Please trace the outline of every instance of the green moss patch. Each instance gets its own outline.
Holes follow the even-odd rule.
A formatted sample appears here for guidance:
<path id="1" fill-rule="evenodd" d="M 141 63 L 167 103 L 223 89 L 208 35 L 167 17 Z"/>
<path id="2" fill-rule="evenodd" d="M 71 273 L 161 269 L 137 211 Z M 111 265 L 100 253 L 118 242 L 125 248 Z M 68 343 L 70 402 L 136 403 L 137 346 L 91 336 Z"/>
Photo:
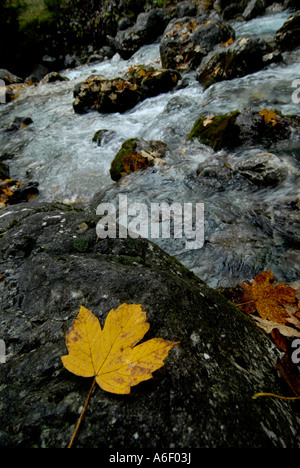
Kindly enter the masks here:
<path id="1" fill-rule="evenodd" d="M 240 113 L 239 111 L 235 111 L 228 114 L 212 116 L 211 118 L 201 117 L 196 121 L 189 135 L 188 139 L 198 138 L 199 141 L 204 144 L 210 146 L 216 151 L 222 148 L 231 148 L 239 143 L 239 127 L 235 123 L 236 119 Z"/>

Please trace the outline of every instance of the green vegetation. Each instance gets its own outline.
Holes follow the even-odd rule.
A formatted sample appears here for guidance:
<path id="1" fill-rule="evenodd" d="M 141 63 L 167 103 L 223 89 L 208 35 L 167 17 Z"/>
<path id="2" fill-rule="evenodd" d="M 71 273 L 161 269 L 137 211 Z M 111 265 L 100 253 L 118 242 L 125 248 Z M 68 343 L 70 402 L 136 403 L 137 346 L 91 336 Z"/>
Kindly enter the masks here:
<path id="1" fill-rule="evenodd" d="M 51 18 L 51 14 L 45 4 L 43 0 L 27 0 L 26 2 L 22 1 L 22 7 L 19 16 L 19 24 L 21 29 L 26 28 L 30 23 L 38 21 L 39 22 L 49 21 Z"/>
<path id="2" fill-rule="evenodd" d="M 128 17 L 135 19 L 139 13 L 154 7 L 165 7 L 175 3 L 170 0 L 126 0 L 121 4 L 116 0 L 100 0 L 96 2 L 88 0 L 0 0 L 0 39 L 1 43 L 0 54 L 1 67 L 8 69 L 17 75 L 25 78 L 30 75 L 36 65 L 41 62 L 41 58 L 45 55 L 56 57 L 63 57 L 69 54 L 84 58 L 88 46 L 93 45 L 96 49 L 107 43 L 107 36 L 115 37 L 118 27 L 118 23 L 121 18 Z"/>
<path id="3" fill-rule="evenodd" d="M 222 115 L 211 116 L 211 118 L 200 117 L 195 123 L 189 135 L 189 139 L 198 138 L 201 143 L 211 146 L 216 151 L 222 148 L 229 148 L 239 140 L 239 130 L 235 123 L 236 119 L 240 112 L 238 110 L 231 113 Z"/>
<path id="4" fill-rule="evenodd" d="M 53 32 L 55 25 L 54 16 L 48 7 L 46 0 L 3 0 L 0 6 L 0 38 L 1 44 L 5 44 L 5 47 L 1 47 L 0 56 L 1 66 L 19 74 L 23 71 L 28 74 L 32 71 L 33 66 L 44 51 L 47 39 Z M 51 0 L 49 4 L 54 2 Z"/>
<path id="5" fill-rule="evenodd" d="M 117 154 L 112 162 L 110 172 L 111 176 L 114 181 L 118 181 L 120 179 L 121 175 L 121 174 L 124 170 L 123 165 L 123 160 L 125 156 L 130 154 L 134 152 L 136 149 L 136 141 L 135 137 L 130 139 L 126 140 L 123 144 L 120 150 Z"/>
<path id="6" fill-rule="evenodd" d="M 73 242 L 73 247 L 80 253 L 86 253 L 89 247 L 89 239 L 84 237 L 80 237 L 82 238 L 76 238 Z"/>

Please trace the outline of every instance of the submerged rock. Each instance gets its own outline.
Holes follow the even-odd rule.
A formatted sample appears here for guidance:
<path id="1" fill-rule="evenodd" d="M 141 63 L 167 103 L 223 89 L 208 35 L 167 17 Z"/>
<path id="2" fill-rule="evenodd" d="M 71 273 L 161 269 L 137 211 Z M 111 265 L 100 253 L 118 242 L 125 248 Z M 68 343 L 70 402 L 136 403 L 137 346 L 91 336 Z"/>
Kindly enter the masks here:
<path id="1" fill-rule="evenodd" d="M 111 165 L 110 173 L 112 180 L 116 181 L 120 180 L 122 176 L 139 170 L 143 170 L 149 167 L 153 167 L 157 162 L 163 163 L 160 158 L 164 158 L 167 150 L 167 145 L 160 141 L 147 141 L 139 137 L 127 140 L 123 143 L 121 148 L 115 157 Z"/>
<path id="2" fill-rule="evenodd" d="M 241 77 L 258 71 L 271 63 L 281 61 L 282 57 L 278 52 L 274 52 L 271 46 L 263 40 L 249 37 L 242 37 L 232 43 L 233 44 L 218 47 L 204 58 L 197 72 L 197 79 L 202 84 L 205 89 L 217 82 Z"/>
<path id="3" fill-rule="evenodd" d="M 0 283 L 0 302 L 1 339 L 6 343 L 6 363 L 1 365 L 0 382 L 1 395 L 0 430 L 0 447 L 5 448 L 65 448 L 69 442 L 92 383 L 92 379 L 77 377 L 63 367 L 60 357 L 66 354 L 65 334 L 77 316 L 81 305 L 90 309 L 103 325 L 109 311 L 123 303 L 142 304 L 151 327 L 145 338 L 159 337 L 180 342 L 169 355 L 164 366 L 153 374 L 153 378 L 132 388 L 131 395 L 119 396 L 95 388 L 74 443 L 73 448 L 143 449 L 160 447 L 169 448 L 299 448 L 299 417 L 293 403 L 271 398 L 251 399 L 254 393 L 264 391 L 287 395 L 288 391 L 276 368 L 278 353 L 264 333 L 218 292 L 210 288 L 174 259 L 145 239 L 97 239 L 95 227 L 98 219 L 91 211 L 58 204 L 38 204 L 35 208 L 26 206 L 5 208 L 0 220 L 0 270 L 3 277 Z"/>
<path id="4" fill-rule="evenodd" d="M 33 123 L 33 120 L 29 117 L 16 117 L 9 125 L 5 130 L 7 132 L 15 132 L 21 129 L 25 128 Z"/>
<path id="5" fill-rule="evenodd" d="M 243 145 L 254 146 L 258 145 L 267 148 L 274 146 L 278 141 L 288 140 L 292 133 L 300 133 L 300 119 L 298 115 L 289 116 L 285 116 L 279 112 L 271 110 L 264 109 L 258 112 L 251 109 L 245 109 L 241 111 L 237 110 L 228 114 L 218 115 L 213 115 L 206 117 L 201 117 L 196 121 L 192 130 L 189 135 L 189 139 L 197 138 L 202 143 L 210 146 L 215 150 L 236 148 Z"/>
<path id="6" fill-rule="evenodd" d="M 228 153 L 221 151 L 215 154 L 214 158 L 209 158 L 200 164 L 197 169 L 197 179 L 203 188 L 220 191 L 227 190 L 228 188 L 245 190 L 250 185 L 256 190 L 257 188 L 276 187 L 281 186 L 289 177 L 295 184 L 300 178 L 300 171 L 296 169 L 293 165 L 287 163 L 275 154 L 263 152 L 257 153 L 252 150 L 249 156 L 244 156 L 235 160 L 229 157 Z"/>
<path id="7" fill-rule="evenodd" d="M 98 146 L 102 146 L 103 144 L 107 143 L 116 135 L 116 131 L 112 130 L 104 129 L 99 129 L 94 135 L 92 141 L 96 143 L 97 143 Z"/>
<path id="8" fill-rule="evenodd" d="M 276 155 L 268 153 L 258 153 L 245 160 L 240 161 L 234 168 L 247 179 L 256 185 L 264 187 L 274 187 L 280 185 L 287 177 L 289 172 L 287 167 L 283 163 Z"/>

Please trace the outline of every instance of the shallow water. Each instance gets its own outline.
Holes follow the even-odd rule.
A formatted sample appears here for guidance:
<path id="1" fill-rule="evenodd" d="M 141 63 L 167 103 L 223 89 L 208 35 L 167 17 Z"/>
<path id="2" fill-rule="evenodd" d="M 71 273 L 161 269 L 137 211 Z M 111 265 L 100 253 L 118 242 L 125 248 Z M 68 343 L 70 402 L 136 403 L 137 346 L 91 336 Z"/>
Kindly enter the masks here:
<path id="1" fill-rule="evenodd" d="M 128 61 L 122 60 L 118 55 L 105 62 L 83 66 L 61 72 L 71 81 L 27 88 L 15 102 L 0 107 L 1 126 L 3 130 L 16 116 L 31 117 L 34 124 L 13 134 L 0 132 L 1 153 L 13 155 L 11 166 L 11 176 L 21 181 L 30 180 L 40 182 L 39 200 L 50 201 L 57 199 L 66 203 L 89 202 L 97 192 L 102 191 L 102 200 L 117 204 L 119 195 L 127 195 L 129 202 L 144 202 L 150 209 L 151 203 L 205 203 L 205 246 L 198 250 L 188 250 L 183 239 L 155 239 L 157 243 L 214 287 L 232 285 L 242 280 L 251 279 L 255 273 L 271 268 L 279 279 L 292 281 L 299 277 L 299 247 L 289 246 L 274 224 L 269 222 L 278 205 L 285 205 L 299 197 L 299 177 L 290 177 L 277 189 L 258 189 L 248 184 L 216 186 L 200 184 L 196 174 L 197 167 L 204 161 L 234 164 L 237 160 L 263 150 L 259 147 L 229 154 L 222 152 L 216 154 L 212 149 L 195 142 L 187 142 L 187 136 L 199 115 L 209 115 L 250 107 L 259 110 L 265 107 L 288 113 L 300 114 L 299 104 L 292 103 L 292 81 L 300 77 L 299 61 L 290 60 L 288 64 L 279 64 L 243 78 L 215 84 L 204 92 L 193 72 L 184 77 L 185 87 L 144 101 L 126 113 L 105 115 L 94 112 L 84 115 L 75 114 L 72 107 L 74 86 L 92 74 L 100 74 L 110 78 L 122 75 L 132 65 L 145 63 L 160 67 L 159 43 L 143 47 Z M 109 171 L 111 162 L 124 140 L 137 136 L 165 141 L 170 149 L 164 166 L 131 175 L 118 184 L 111 181 Z M 273 33 L 285 22 L 286 12 L 250 21 L 245 25 L 235 24 L 237 34 Z M 292 172 L 299 170 L 299 145 L 297 141 L 289 148 L 283 148 L 279 156 Z M 108 129 L 116 132 L 100 147 L 91 140 L 98 129 Z M 278 215 L 281 221 L 283 214 Z"/>

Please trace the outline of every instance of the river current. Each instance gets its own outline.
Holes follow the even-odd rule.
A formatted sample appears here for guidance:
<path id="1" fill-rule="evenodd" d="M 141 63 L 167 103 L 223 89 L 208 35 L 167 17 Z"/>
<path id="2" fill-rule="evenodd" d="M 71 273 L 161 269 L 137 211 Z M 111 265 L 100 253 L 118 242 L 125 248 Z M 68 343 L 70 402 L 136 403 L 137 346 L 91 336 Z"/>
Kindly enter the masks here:
<path id="1" fill-rule="evenodd" d="M 203 187 L 199 182 L 196 171 L 200 163 L 217 161 L 224 156 L 224 152 L 215 153 L 212 149 L 194 141 L 187 141 L 187 136 L 199 115 L 211 115 L 250 107 L 258 111 L 264 108 L 276 109 L 286 114 L 300 114 L 300 105 L 292 101 L 293 81 L 300 78 L 299 53 L 290 54 L 288 60 L 242 78 L 217 83 L 204 91 L 193 73 L 184 74 L 184 85 L 171 92 L 145 100 L 126 113 L 105 115 L 94 112 L 83 115 L 75 114 L 72 106 L 74 86 L 93 74 L 100 74 L 110 79 L 123 75 L 131 65 L 148 64 L 161 67 L 158 42 L 141 48 L 130 60 L 123 60 L 117 53 L 112 59 L 61 71 L 70 81 L 32 86 L 22 91 L 16 100 L 0 107 L 0 140 L 1 154 L 11 155 L 11 177 L 21 181 L 39 181 L 39 201 L 59 200 L 65 203 L 89 203 L 97 192 L 101 192 L 101 201 L 117 204 L 119 195 L 127 195 L 128 203 L 139 202 L 149 206 L 153 203 L 203 203 L 205 208 L 204 221 L 205 246 L 197 250 L 187 250 L 184 239 L 155 239 L 163 249 L 177 258 L 211 286 L 234 286 L 240 281 L 251 280 L 255 274 L 270 268 L 279 280 L 292 281 L 299 279 L 299 245 L 288 241 L 283 229 L 298 231 L 292 238 L 299 238 L 299 221 L 290 225 L 283 208 L 299 199 L 299 177 L 291 177 L 275 188 L 257 188 L 247 185 L 243 186 Z M 117 184 L 111 180 L 109 172 L 111 162 L 125 140 L 134 137 L 141 137 L 147 140 L 163 140 L 169 147 L 165 165 L 130 175 Z M 237 36 L 248 35 L 272 36 L 290 15 L 287 11 L 234 25 Z M 290 148 L 285 148 L 275 154 L 295 173 L 300 170 L 300 142 L 294 142 Z M 32 117 L 33 124 L 15 133 L 8 134 L 3 131 L 15 117 Z M 261 147 L 226 153 L 228 163 L 263 151 Z M 113 130 L 110 136 L 99 146 L 92 140 L 95 132 L 101 129 Z"/>

